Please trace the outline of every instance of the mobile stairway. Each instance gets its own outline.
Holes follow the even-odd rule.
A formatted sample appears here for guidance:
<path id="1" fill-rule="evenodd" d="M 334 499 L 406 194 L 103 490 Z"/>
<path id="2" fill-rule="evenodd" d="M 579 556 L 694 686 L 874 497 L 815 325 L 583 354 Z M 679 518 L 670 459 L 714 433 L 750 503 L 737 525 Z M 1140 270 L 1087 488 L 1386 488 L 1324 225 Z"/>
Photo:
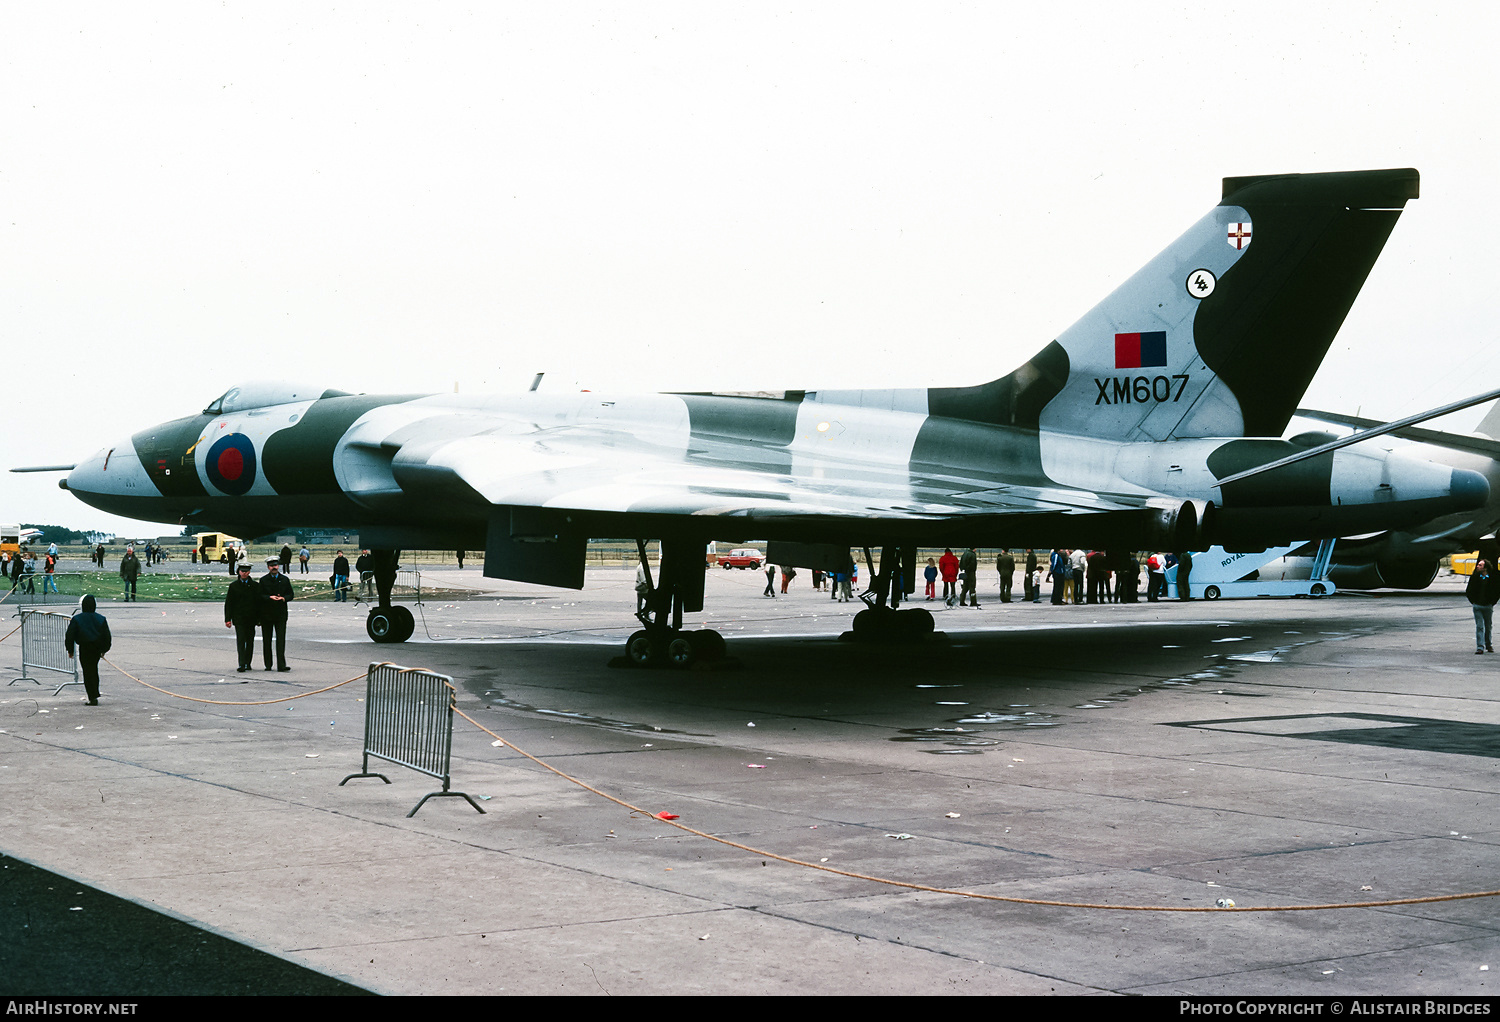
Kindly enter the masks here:
<path id="1" fill-rule="evenodd" d="M 1294 551 L 1304 550 L 1311 545 L 1304 543 L 1268 549 L 1259 553 L 1229 553 L 1219 546 L 1194 555 L 1188 585 L 1192 597 L 1210 600 L 1271 596 L 1320 598 L 1336 592 L 1336 585 L 1326 576 L 1336 540 L 1330 539 L 1318 543 L 1312 556 L 1291 556 Z M 1175 565 L 1166 570 L 1167 598 L 1178 598 Z"/>

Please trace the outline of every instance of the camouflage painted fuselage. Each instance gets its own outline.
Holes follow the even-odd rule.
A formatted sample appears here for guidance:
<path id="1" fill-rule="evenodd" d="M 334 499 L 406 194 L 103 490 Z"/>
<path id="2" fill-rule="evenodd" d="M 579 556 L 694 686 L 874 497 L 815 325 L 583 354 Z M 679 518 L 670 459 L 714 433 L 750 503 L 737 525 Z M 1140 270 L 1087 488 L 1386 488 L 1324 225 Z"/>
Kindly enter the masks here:
<path id="1" fill-rule="evenodd" d="M 1226 485 L 1219 481 L 1297 449 L 1278 439 L 1407 200 L 1417 195 L 1415 170 L 1226 179 L 1224 201 L 1018 371 L 975 387 L 882 391 L 797 391 L 754 397 L 718 394 L 458 396 L 366 396 L 257 383 L 233 389 L 201 414 L 148 429 L 77 467 L 65 484 L 83 500 L 114 513 L 256 535 L 291 526 L 358 529 L 366 546 L 483 548 L 498 564 L 527 560 L 518 544 L 590 535 L 705 540 L 780 539 L 812 543 L 1205 548 L 1244 548 L 1401 527 L 1482 502 L 1489 488 L 1482 476 L 1392 454 L 1372 444 L 1348 448 Z M 496 567 L 521 578 L 532 569 Z"/>

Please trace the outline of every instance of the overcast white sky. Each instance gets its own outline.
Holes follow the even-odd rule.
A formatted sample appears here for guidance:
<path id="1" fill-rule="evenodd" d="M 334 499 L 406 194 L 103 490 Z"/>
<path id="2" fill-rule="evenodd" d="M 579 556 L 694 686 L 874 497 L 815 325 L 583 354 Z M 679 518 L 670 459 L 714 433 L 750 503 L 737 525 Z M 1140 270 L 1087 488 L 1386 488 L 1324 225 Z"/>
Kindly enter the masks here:
<path id="1" fill-rule="evenodd" d="M 0 410 L 3 466 L 73 462 L 152 423 L 193 413 L 241 378 L 288 377 L 355 391 L 523 390 L 540 370 L 549 389 L 639 390 L 964 385 L 999 377 L 1032 355 L 1217 202 L 1224 175 L 1417 166 L 1423 180 L 1306 399 L 1313 405 L 1386 418 L 1494 387 L 1500 360 L 1490 308 L 1500 274 L 1495 210 L 1498 5 L 1476 2 L 917 4 L 534 3 L 255 3 L 5 4 L 0 69 L 0 329 L 8 380 Z M 0 519 L 156 533 L 97 512 L 56 489 L 56 476 L 0 474 Z M 1481 409 L 1445 423 L 1470 429 Z"/>

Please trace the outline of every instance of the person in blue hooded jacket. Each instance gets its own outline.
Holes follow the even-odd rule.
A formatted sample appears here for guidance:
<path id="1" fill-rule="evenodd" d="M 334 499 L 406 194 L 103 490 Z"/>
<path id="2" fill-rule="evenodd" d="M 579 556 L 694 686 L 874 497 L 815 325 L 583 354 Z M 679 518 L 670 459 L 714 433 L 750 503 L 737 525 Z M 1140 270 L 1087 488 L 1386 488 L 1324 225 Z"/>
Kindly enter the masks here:
<path id="1" fill-rule="evenodd" d="M 111 649 L 112 639 L 106 618 L 96 612 L 96 601 L 92 595 L 85 595 L 81 601 L 81 610 L 71 618 L 65 634 L 65 649 L 70 659 L 77 655 L 81 665 L 88 705 L 97 705 L 100 692 L 98 661 Z"/>

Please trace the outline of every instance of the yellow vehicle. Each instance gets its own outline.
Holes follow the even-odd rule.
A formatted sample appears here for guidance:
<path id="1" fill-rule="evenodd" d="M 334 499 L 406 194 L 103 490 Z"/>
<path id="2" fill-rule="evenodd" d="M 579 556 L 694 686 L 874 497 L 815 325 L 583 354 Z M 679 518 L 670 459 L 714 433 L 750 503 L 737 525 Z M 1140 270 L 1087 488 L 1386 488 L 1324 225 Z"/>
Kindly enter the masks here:
<path id="1" fill-rule="evenodd" d="M 0 551 L 14 553 L 19 552 L 25 544 L 29 543 L 32 539 L 42 534 L 40 530 L 32 528 L 25 528 L 15 525 L 0 525 Z"/>
<path id="2" fill-rule="evenodd" d="M 233 549 L 238 560 L 246 555 L 244 542 L 237 538 L 219 532 L 207 532 L 193 535 L 201 562 L 228 564 L 228 550 Z"/>
<path id="3" fill-rule="evenodd" d="M 1451 569 L 1454 574 L 1469 576 L 1473 574 L 1478 555 L 1475 551 L 1474 553 L 1465 553 L 1453 554 L 1451 558 Z"/>

